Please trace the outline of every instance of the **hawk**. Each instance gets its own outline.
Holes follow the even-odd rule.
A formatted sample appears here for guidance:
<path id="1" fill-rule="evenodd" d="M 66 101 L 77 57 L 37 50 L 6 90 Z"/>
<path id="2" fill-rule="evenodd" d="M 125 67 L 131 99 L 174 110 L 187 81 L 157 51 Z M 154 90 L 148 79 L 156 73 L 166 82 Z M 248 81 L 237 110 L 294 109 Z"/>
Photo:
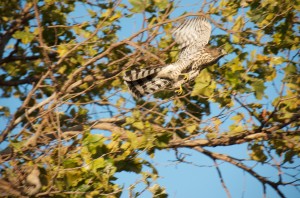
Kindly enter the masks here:
<path id="1" fill-rule="evenodd" d="M 179 45 L 180 53 L 177 61 L 168 65 L 152 68 L 146 68 L 127 71 L 123 77 L 124 80 L 133 96 L 136 98 L 141 98 L 142 96 L 154 93 L 158 91 L 169 89 L 177 89 L 175 92 L 182 94 L 182 84 L 192 81 L 197 77 L 201 70 L 215 63 L 227 53 L 223 49 L 209 46 L 208 43 L 211 33 L 211 26 L 205 17 L 195 17 L 193 18 L 187 19 L 180 25 L 172 31 L 175 42 Z"/>

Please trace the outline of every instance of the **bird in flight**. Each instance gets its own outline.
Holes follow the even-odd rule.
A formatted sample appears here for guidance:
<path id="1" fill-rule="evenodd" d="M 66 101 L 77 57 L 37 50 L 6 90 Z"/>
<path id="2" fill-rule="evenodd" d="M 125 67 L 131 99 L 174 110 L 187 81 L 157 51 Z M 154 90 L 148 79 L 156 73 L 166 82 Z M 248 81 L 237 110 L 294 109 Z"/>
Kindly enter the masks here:
<path id="1" fill-rule="evenodd" d="M 168 89 L 172 89 L 179 94 L 183 94 L 182 85 L 194 80 L 203 69 L 214 64 L 222 57 L 226 54 L 225 50 L 208 45 L 209 40 L 211 33 L 211 26 L 205 17 L 195 17 L 187 19 L 172 31 L 175 42 L 179 45 L 180 53 L 177 61 L 168 65 L 152 68 L 154 67 L 126 71 L 123 78 L 133 96 L 136 98 L 140 98 L 145 95 L 152 94 L 156 92 Z"/>

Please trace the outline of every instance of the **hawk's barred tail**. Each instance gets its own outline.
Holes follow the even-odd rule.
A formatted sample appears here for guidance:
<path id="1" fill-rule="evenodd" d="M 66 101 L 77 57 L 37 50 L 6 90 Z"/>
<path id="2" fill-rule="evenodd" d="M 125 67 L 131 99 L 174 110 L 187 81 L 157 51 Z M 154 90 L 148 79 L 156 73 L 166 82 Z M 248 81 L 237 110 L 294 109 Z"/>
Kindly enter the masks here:
<path id="1" fill-rule="evenodd" d="M 123 77 L 124 80 L 127 81 L 135 81 L 146 77 L 149 76 L 156 74 L 161 71 L 163 67 L 159 67 L 157 68 L 150 68 L 138 69 L 134 70 L 126 71 L 124 76 Z"/>
<path id="2" fill-rule="evenodd" d="M 164 89 L 170 84 L 170 81 L 166 79 L 158 78 L 151 78 L 149 75 L 148 77 L 134 81 L 125 81 L 130 91 L 135 98 L 140 98 L 145 95 L 151 94 Z"/>

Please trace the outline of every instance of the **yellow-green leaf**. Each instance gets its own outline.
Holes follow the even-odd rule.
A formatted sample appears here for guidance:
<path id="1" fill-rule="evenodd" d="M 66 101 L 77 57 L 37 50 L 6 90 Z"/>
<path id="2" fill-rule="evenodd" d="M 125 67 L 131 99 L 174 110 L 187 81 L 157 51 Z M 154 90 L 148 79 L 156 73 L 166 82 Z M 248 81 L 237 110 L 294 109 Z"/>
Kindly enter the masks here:
<path id="1" fill-rule="evenodd" d="M 31 42 L 35 37 L 36 36 L 32 33 L 28 31 L 16 31 L 13 35 L 14 38 L 16 39 L 20 39 L 23 44 L 27 44 Z"/>

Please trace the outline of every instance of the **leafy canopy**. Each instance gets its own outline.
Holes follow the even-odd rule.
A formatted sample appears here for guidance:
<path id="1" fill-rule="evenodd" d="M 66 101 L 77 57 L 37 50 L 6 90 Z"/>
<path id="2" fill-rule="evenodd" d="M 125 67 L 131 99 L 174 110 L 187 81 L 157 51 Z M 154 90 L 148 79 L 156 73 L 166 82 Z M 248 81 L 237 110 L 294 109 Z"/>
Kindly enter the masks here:
<path id="1" fill-rule="evenodd" d="M 129 196 L 138 197 L 148 190 L 155 197 L 166 197 L 168 190 L 157 182 L 159 174 L 151 160 L 159 150 L 174 150 L 176 159 L 180 163 L 186 162 L 181 153 L 182 148 L 193 150 L 212 159 L 223 182 L 218 163 L 226 162 L 246 172 L 262 184 L 265 194 L 267 185 L 281 197 L 285 197 L 285 186 L 300 186 L 297 163 L 300 151 L 300 140 L 299 121 L 300 117 L 299 32 L 299 1 L 273 0 L 254 1 L 240 0 L 231 1 L 227 0 L 197 3 L 197 12 L 183 12 L 177 1 L 159 0 L 100 1 L 26 1 L 6 0 L 0 2 L 0 93 L 2 98 L 0 108 L 1 124 L 1 194 L 5 196 L 18 196 L 25 195 L 67 197 L 119 197 L 129 191 Z M 132 98 L 122 80 L 123 72 L 134 68 L 153 67 L 174 62 L 178 56 L 178 49 L 172 38 L 171 31 L 178 21 L 186 17 L 196 15 L 206 16 L 215 28 L 210 44 L 223 47 L 229 54 L 218 63 L 202 71 L 195 82 L 185 86 L 185 94 L 180 96 L 171 91 L 162 91 L 138 101 Z M 249 150 L 244 159 L 236 159 L 229 153 L 222 154 L 212 151 L 212 147 L 229 146 L 246 144 Z M 251 168 L 251 161 L 278 170 L 278 176 L 271 179 Z M 120 172 L 134 173 L 140 178 L 138 182 L 125 186 L 117 181 Z M 225 191 L 230 198 L 230 190 L 222 183 Z"/>

